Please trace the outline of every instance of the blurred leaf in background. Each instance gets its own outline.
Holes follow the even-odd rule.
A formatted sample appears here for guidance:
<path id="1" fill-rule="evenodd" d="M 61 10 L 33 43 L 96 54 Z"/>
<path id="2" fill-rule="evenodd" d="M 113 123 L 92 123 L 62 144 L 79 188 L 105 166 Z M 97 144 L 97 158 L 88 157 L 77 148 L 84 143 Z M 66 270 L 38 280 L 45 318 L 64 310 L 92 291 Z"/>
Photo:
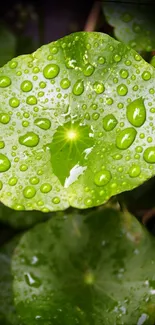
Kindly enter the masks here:
<path id="1" fill-rule="evenodd" d="M 0 24 L 0 67 L 7 63 L 10 60 L 16 55 L 16 39 L 15 35 L 5 26 L 6 25 Z"/>
<path id="2" fill-rule="evenodd" d="M 54 218 L 43 224 L 38 225 L 23 235 L 17 247 L 13 258 L 14 290 L 16 307 L 23 323 L 31 325 L 41 324 L 71 325 L 75 324 L 84 325 L 97 325 L 102 324 L 106 325 L 123 324 L 141 324 L 153 325 L 155 320 L 155 278 L 154 274 L 155 256 L 154 247 L 155 241 L 138 221 L 128 213 L 123 214 L 113 209 L 109 208 L 101 211 L 94 211 L 86 216 L 77 213 Z"/>
<path id="3" fill-rule="evenodd" d="M 114 34 L 117 39 L 125 43 L 133 48 L 138 51 L 147 51 L 149 52 L 155 49 L 154 23 L 155 1 L 138 0 L 134 1 L 123 0 L 123 1 L 116 0 L 114 1 L 103 1 L 103 11 L 108 23 L 114 28 Z"/>
<path id="4" fill-rule="evenodd" d="M 13 252 L 19 240 L 20 236 L 13 238 L 9 243 L 8 243 L 0 249 L 0 324 L 3 325 L 22 325 L 21 322 L 17 317 L 15 309 L 13 300 L 14 300 L 13 296 L 12 283 L 11 264 L 11 260 Z"/>

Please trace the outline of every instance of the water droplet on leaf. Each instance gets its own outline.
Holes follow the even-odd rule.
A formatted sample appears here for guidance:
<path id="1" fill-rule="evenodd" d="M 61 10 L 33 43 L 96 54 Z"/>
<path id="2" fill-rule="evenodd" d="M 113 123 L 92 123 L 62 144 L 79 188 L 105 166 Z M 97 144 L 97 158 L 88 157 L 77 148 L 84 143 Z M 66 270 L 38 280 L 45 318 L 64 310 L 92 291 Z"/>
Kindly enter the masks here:
<path id="1" fill-rule="evenodd" d="M 141 171 L 140 166 L 136 165 L 132 166 L 131 166 L 128 172 L 130 177 L 135 178 L 133 177 L 138 177 L 140 175 Z"/>
<path id="2" fill-rule="evenodd" d="M 7 86 L 11 85 L 11 79 L 9 77 L 5 76 L 1 76 L 0 79 L 0 87 L 2 88 L 9 87 Z"/>
<path id="3" fill-rule="evenodd" d="M 118 122 L 114 115 L 113 114 L 110 114 L 106 115 L 103 119 L 103 127 L 105 131 L 109 131 L 113 130 L 116 126 Z"/>
<path id="4" fill-rule="evenodd" d="M 77 96 L 81 95 L 84 91 L 84 84 L 82 80 L 79 80 L 74 84 L 73 89 L 73 94 Z"/>
<path id="5" fill-rule="evenodd" d="M 24 197 L 28 199 L 30 199 L 34 197 L 36 193 L 36 192 L 35 188 L 31 186 L 28 186 L 24 188 L 23 193 Z"/>
<path id="6" fill-rule="evenodd" d="M 29 147 L 33 147 L 37 146 L 37 145 L 39 142 L 39 136 L 33 132 L 29 132 L 24 135 L 19 137 L 19 143 L 22 145 Z"/>
<path id="7" fill-rule="evenodd" d="M 34 122 L 35 125 L 44 130 L 48 130 L 51 126 L 51 123 L 49 119 L 45 118 L 37 118 Z"/>
<path id="8" fill-rule="evenodd" d="M 149 163 L 155 163 L 155 147 L 153 146 L 148 148 L 147 148 L 144 152 L 143 156 L 145 161 Z"/>
<path id="9" fill-rule="evenodd" d="M 10 160 L 3 154 L 0 153 L 0 172 L 6 172 L 11 166 Z"/>
<path id="10" fill-rule="evenodd" d="M 109 183 L 112 177 L 110 171 L 106 170 L 105 170 L 98 172 L 95 174 L 94 181 L 97 186 L 103 186 Z"/>
<path id="11" fill-rule="evenodd" d="M 33 86 L 32 82 L 28 80 L 26 80 L 22 82 L 21 85 L 21 90 L 24 92 L 28 92 L 32 90 Z"/>
<path id="12" fill-rule="evenodd" d="M 43 70 L 43 74 L 46 79 L 52 79 L 56 77 L 59 73 L 60 69 L 58 65 L 54 64 L 48 64 Z"/>
<path id="13" fill-rule="evenodd" d="M 118 95 L 123 96 L 124 96 L 128 93 L 128 89 L 126 85 L 124 84 L 119 84 L 121 85 L 117 86 L 117 91 Z"/>
<path id="14" fill-rule="evenodd" d="M 133 126 L 138 127 L 142 126 L 144 123 L 146 119 L 146 110 L 144 105 L 144 101 L 141 96 L 141 98 L 139 98 L 130 103 L 127 107 L 127 116 L 128 120 Z"/>
<path id="15" fill-rule="evenodd" d="M 10 116 L 6 113 L 1 113 L 0 116 L 0 123 L 4 124 L 8 124 L 10 120 Z"/>
<path id="16" fill-rule="evenodd" d="M 130 128 L 127 128 L 123 130 L 117 135 L 116 140 L 116 146 L 120 149 L 124 150 L 130 147 L 133 142 L 134 142 L 137 132 L 134 128 L 130 127 L 132 128 L 128 127 Z"/>

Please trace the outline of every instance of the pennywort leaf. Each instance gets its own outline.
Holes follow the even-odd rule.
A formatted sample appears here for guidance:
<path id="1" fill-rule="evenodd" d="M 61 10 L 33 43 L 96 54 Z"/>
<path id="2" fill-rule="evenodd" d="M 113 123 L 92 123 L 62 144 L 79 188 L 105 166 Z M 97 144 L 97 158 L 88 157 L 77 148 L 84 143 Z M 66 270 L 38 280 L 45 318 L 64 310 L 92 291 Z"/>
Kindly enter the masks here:
<path id="1" fill-rule="evenodd" d="M 75 324 L 86 325 L 142 324 L 153 325 L 155 320 L 155 311 L 154 307 L 155 301 L 155 288 L 154 267 L 155 263 L 154 240 L 132 215 L 124 215 L 113 209 L 107 208 L 99 212 L 96 211 L 85 217 L 80 215 L 66 215 L 62 218 L 52 218 L 46 223 L 38 225 L 23 236 L 20 241 L 13 258 L 14 290 L 16 309 L 25 324 L 34 325 L 38 324 L 69 325 Z"/>
<path id="2" fill-rule="evenodd" d="M 69 35 L 57 41 L 42 47 L 32 54 L 18 57 L 7 63 L 0 71 L 0 97 L 1 101 L 0 114 L 0 200 L 7 205 L 17 210 L 32 209 L 46 211 L 65 209 L 70 206 L 84 208 L 100 205 L 105 202 L 112 196 L 123 191 L 131 190 L 155 174 L 154 117 L 155 112 L 154 85 L 155 71 L 153 67 L 143 60 L 139 54 L 105 34 L 97 33 L 85 33 L 81 32 Z"/>

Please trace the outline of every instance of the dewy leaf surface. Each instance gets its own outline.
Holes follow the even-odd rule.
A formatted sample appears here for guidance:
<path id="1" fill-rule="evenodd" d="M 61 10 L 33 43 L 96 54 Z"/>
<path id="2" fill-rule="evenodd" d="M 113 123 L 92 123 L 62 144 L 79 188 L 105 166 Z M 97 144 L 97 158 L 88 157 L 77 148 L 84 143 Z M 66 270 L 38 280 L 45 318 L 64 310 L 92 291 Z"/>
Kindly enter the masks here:
<path id="1" fill-rule="evenodd" d="M 97 33 L 81 33 L 70 35 L 53 43 L 43 46 L 31 55 L 21 56 L 12 60 L 0 70 L 0 177 L 0 200 L 7 205 L 17 210 L 32 209 L 46 211 L 65 209 L 69 206 L 84 208 L 100 205 L 105 202 L 112 196 L 123 191 L 130 190 L 142 183 L 155 174 L 155 162 L 154 127 L 155 106 L 154 85 L 155 72 L 154 68 L 143 60 L 139 54 L 105 34 Z"/>
<path id="2" fill-rule="evenodd" d="M 155 321 L 155 263 L 154 240 L 138 222 L 133 216 L 129 215 L 124 216 L 114 209 L 105 209 L 99 212 L 94 212 L 85 217 L 81 215 L 72 215 L 59 218 L 54 218 L 43 224 L 38 225 L 23 236 L 14 254 L 12 266 L 14 278 L 14 289 L 16 309 L 25 325 L 49 324 L 56 325 L 71 325 L 75 324 L 84 325 L 140 325 L 144 324 L 153 325 Z"/>
<path id="3" fill-rule="evenodd" d="M 106 18 L 109 24 L 114 27 L 114 34 L 117 39 L 123 42 L 138 51 L 150 51 L 155 49 L 154 24 L 154 15 L 155 5 L 154 1 L 132 0 L 131 1 L 125 0 L 122 1 L 116 0 L 111 2 L 109 1 L 103 1 L 103 10 Z"/>

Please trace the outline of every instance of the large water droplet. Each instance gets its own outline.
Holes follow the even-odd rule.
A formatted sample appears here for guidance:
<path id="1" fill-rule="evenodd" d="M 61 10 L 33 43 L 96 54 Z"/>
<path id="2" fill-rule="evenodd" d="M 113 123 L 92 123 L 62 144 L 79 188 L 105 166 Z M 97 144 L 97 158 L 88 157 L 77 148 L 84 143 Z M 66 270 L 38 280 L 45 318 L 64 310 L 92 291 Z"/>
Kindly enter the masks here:
<path id="1" fill-rule="evenodd" d="M 30 180 L 29 180 L 32 185 L 35 185 L 39 183 L 39 178 L 38 178 L 34 176 L 35 177 L 31 177 Z"/>
<path id="2" fill-rule="evenodd" d="M 103 127 L 106 131 L 110 131 L 114 129 L 118 122 L 114 115 L 113 114 L 110 114 L 106 115 L 103 119 Z"/>
<path id="3" fill-rule="evenodd" d="M 60 69 L 58 65 L 54 64 L 48 64 L 43 70 L 43 74 L 46 79 L 52 79 L 56 77 L 59 73 Z"/>
<path id="4" fill-rule="evenodd" d="M 33 86 L 32 82 L 28 80 L 26 80 L 22 82 L 21 85 L 21 90 L 25 92 L 28 92 L 32 90 Z"/>
<path id="5" fill-rule="evenodd" d="M 30 105 L 34 105 L 37 104 L 37 98 L 34 96 L 28 96 L 26 100 L 26 103 Z"/>
<path id="6" fill-rule="evenodd" d="M 35 188 L 31 186 L 28 186 L 24 188 L 23 193 L 24 197 L 28 199 L 30 199 L 34 197 L 36 193 L 36 192 Z"/>
<path id="7" fill-rule="evenodd" d="M 11 61 L 9 62 L 9 66 L 11 69 L 15 69 L 17 67 L 18 63 L 15 61 Z"/>
<path id="8" fill-rule="evenodd" d="M 19 106 L 20 102 L 16 97 L 12 97 L 11 99 L 10 97 L 9 104 L 12 108 L 15 108 Z"/>
<path id="9" fill-rule="evenodd" d="M 123 96 L 124 96 L 128 93 L 128 89 L 126 85 L 124 84 L 119 84 L 121 85 L 117 86 L 117 91 L 118 95 Z"/>
<path id="10" fill-rule="evenodd" d="M 122 58 L 119 54 L 115 54 L 114 57 L 114 61 L 116 62 L 120 62 Z"/>
<path id="11" fill-rule="evenodd" d="M 123 130 L 117 135 L 116 140 L 116 146 L 120 149 L 124 150 L 130 147 L 133 142 L 134 142 L 137 132 L 134 128 L 130 127 L 128 128 L 127 128 Z"/>
<path id="12" fill-rule="evenodd" d="M 154 146 L 147 148 L 144 152 L 143 156 L 145 161 L 149 163 L 155 163 L 155 146 Z"/>
<path id="13" fill-rule="evenodd" d="M 130 177 L 135 178 L 133 177 L 138 177 L 140 175 L 141 171 L 140 166 L 136 165 L 132 165 L 134 166 L 131 166 L 128 172 Z"/>
<path id="14" fill-rule="evenodd" d="M 104 85 L 102 84 L 104 83 L 98 82 L 96 81 L 93 85 L 93 87 L 96 93 L 99 94 L 103 93 L 105 89 Z"/>
<path id="15" fill-rule="evenodd" d="M 8 170 L 9 170 L 9 169 L 11 166 L 10 160 L 3 154 L 0 153 L 0 172 L 4 172 Z"/>
<path id="16" fill-rule="evenodd" d="M 91 64 L 87 64 L 84 69 L 83 72 L 85 76 L 91 76 L 93 73 L 95 69 Z"/>
<path id="17" fill-rule="evenodd" d="M 126 79 L 128 76 L 129 75 L 128 70 L 124 69 L 121 69 L 120 72 L 120 76 L 124 79 Z"/>
<path id="18" fill-rule="evenodd" d="M 40 279 L 33 274 L 31 273 L 25 273 L 25 280 L 27 284 L 31 287 L 38 288 L 41 286 L 41 283 Z"/>
<path id="19" fill-rule="evenodd" d="M 0 87 L 3 88 L 8 87 L 11 83 L 11 79 L 9 77 L 5 76 L 1 76 L 0 79 Z"/>
<path id="20" fill-rule="evenodd" d="M 94 181 L 97 186 L 103 186 L 107 184 L 108 184 L 112 177 L 110 171 L 106 170 L 104 170 L 99 172 L 98 172 L 95 174 Z"/>
<path id="21" fill-rule="evenodd" d="M 146 119 L 146 110 L 144 105 L 144 101 L 141 96 L 141 98 L 139 98 L 130 103 L 127 107 L 127 116 L 128 120 L 133 126 L 138 127 L 142 126 L 144 123 Z"/>
<path id="22" fill-rule="evenodd" d="M 10 181 L 8 182 L 10 186 L 15 186 L 17 183 L 18 179 L 16 177 L 12 177 L 8 180 Z"/>
<path id="23" fill-rule="evenodd" d="M 51 191 L 52 187 L 49 183 L 45 183 L 41 185 L 40 190 L 42 193 L 47 193 Z"/>
<path id="24" fill-rule="evenodd" d="M 25 146 L 29 147 L 33 147 L 37 146 L 37 145 L 39 142 L 39 136 L 33 132 L 29 132 L 24 135 L 19 137 L 19 143 Z"/>
<path id="25" fill-rule="evenodd" d="M 6 113 L 1 113 L 0 116 L 0 123 L 4 124 L 8 124 L 10 120 L 10 116 Z"/>
<path id="26" fill-rule="evenodd" d="M 61 80 L 60 85 L 63 89 L 68 89 L 70 87 L 71 83 L 69 79 L 67 78 L 65 78 Z"/>
<path id="27" fill-rule="evenodd" d="M 43 118 L 37 118 L 34 122 L 35 125 L 42 129 L 47 130 L 51 127 L 51 123 L 49 119 Z"/>
<path id="28" fill-rule="evenodd" d="M 151 73 L 148 71 L 144 71 L 142 74 L 142 76 L 143 80 L 148 81 L 146 80 L 150 80 L 151 77 Z"/>
<path id="29" fill-rule="evenodd" d="M 81 95 L 84 91 L 84 84 L 82 80 L 79 80 L 74 84 L 73 89 L 73 94 L 77 96 Z"/>

